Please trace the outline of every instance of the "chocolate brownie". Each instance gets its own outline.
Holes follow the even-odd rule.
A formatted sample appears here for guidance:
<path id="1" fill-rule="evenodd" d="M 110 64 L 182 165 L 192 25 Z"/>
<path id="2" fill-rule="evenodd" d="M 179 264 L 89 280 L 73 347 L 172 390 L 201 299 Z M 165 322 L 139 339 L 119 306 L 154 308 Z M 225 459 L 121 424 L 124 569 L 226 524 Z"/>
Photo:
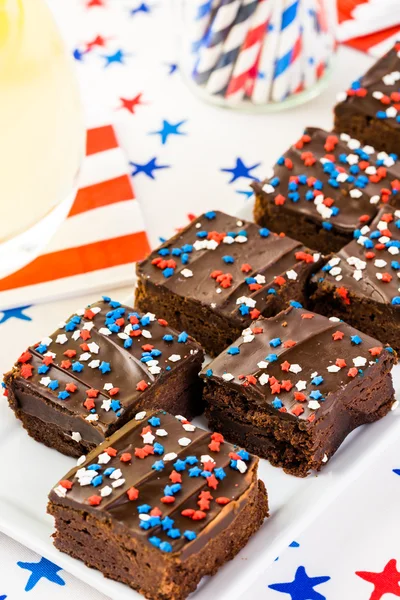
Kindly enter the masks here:
<path id="1" fill-rule="evenodd" d="M 388 53 L 381 58 L 359 79 L 353 82 L 349 89 L 338 97 L 341 101 L 335 106 L 335 129 L 340 132 L 345 132 L 361 141 L 365 144 L 369 144 L 387 152 L 400 155 L 400 45 L 398 41 Z"/>
<path id="2" fill-rule="evenodd" d="M 370 226 L 367 225 L 357 231 L 355 239 L 341 250 L 313 278 L 314 293 L 309 304 L 315 311 L 325 315 L 334 315 L 343 319 L 353 326 L 391 346 L 398 352 L 400 351 L 400 261 L 399 257 L 400 247 L 400 211 L 388 206 L 382 208 Z"/>
<path id="3" fill-rule="evenodd" d="M 360 142 L 346 134 L 339 135 L 316 128 L 308 128 L 300 139 L 277 161 L 271 177 L 260 183 L 255 181 L 252 185 L 256 196 L 254 215 L 256 222 L 273 230 L 294 233 L 301 242 L 326 254 L 337 251 L 352 239 L 353 232 L 364 224 L 368 224 L 376 215 L 379 203 L 400 204 L 400 162 L 383 152 L 377 152 L 370 146 L 361 146 Z"/>
<path id="4" fill-rule="evenodd" d="M 184 329 L 194 336 L 212 356 L 216 356 L 239 336 L 241 331 L 260 315 L 269 316 L 275 315 L 291 301 L 303 303 L 307 294 L 307 284 L 310 277 L 323 264 L 320 253 L 314 252 L 291 238 L 274 234 L 267 229 L 226 214 L 212 211 L 205 213 L 168 241 L 137 266 L 138 282 L 136 293 L 136 303 L 139 308 L 146 307 L 167 319 L 170 324 L 179 329 Z"/>
<path id="5" fill-rule="evenodd" d="M 124 424 L 142 407 L 166 408 L 183 414 L 189 418 L 202 412 L 202 383 L 198 376 L 204 356 L 202 349 L 184 332 L 179 333 L 168 327 L 166 320 L 158 319 L 151 313 L 141 314 L 104 296 L 103 300 L 81 310 L 61 324 L 55 333 L 23 352 L 11 372 L 5 375 L 6 392 L 10 406 L 33 438 L 68 455 L 77 456 L 92 449 Z"/>
<path id="6" fill-rule="evenodd" d="M 218 428 L 230 442 L 240 444 L 289 473 L 304 477 L 312 470 L 319 470 L 332 456 L 349 433 L 358 426 L 381 418 L 395 405 L 391 369 L 396 360 L 392 349 L 383 348 L 381 343 L 334 317 L 330 318 L 292 307 L 274 317 L 255 321 L 238 340 L 205 368 L 201 375 L 205 381 L 206 414 L 211 428 Z"/>
<path id="7" fill-rule="evenodd" d="M 53 537 L 57 548 L 101 571 L 105 576 L 124 583 L 151 599 L 182 600 L 194 590 L 203 576 L 215 574 L 221 565 L 233 558 L 259 528 L 268 514 L 267 494 L 263 483 L 257 480 L 258 459 L 246 452 L 225 442 L 221 434 L 207 432 L 194 426 L 180 416 L 174 417 L 163 411 L 147 413 L 143 411 L 85 458 L 79 459 L 78 464 L 50 491 L 48 512 L 55 517 L 56 532 Z"/>

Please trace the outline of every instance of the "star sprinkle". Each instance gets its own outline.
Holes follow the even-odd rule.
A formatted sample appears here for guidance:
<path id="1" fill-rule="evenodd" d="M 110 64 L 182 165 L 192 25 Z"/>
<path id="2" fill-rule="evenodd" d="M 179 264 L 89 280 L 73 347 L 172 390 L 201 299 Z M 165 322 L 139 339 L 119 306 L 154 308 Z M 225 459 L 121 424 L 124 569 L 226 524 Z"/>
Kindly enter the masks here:
<path id="1" fill-rule="evenodd" d="M 261 163 L 257 163 L 251 166 L 247 167 L 244 163 L 241 158 L 237 158 L 235 167 L 231 168 L 225 168 L 219 169 L 223 172 L 231 173 L 232 177 L 229 183 L 232 183 L 241 178 L 245 178 L 253 180 L 258 179 L 250 172 L 260 166 Z"/>
<path id="2" fill-rule="evenodd" d="M 17 565 L 21 568 L 31 571 L 31 575 L 30 575 L 25 588 L 25 591 L 30 591 L 35 587 L 42 578 L 46 579 L 49 581 L 58 585 L 65 586 L 65 581 L 57 574 L 62 568 L 42 557 L 38 563 L 30 562 L 17 562 Z"/>
<path id="3" fill-rule="evenodd" d="M 386 594 L 392 594 L 396 596 L 400 596 L 400 573 L 397 569 L 395 559 L 391 559 L 384 568 L 382 572 L 373 572 L 359 571 L 355 573 L 362 579 L 372 584 L 374 588 L 369 600 L 380 600 Z"/>
<path id="4" fill-rule="evenodd" d="M 170 168 L 170 165 L 157 165 L 157 158 L 154 157 L 144 164 L 135 163 L 130 161 L 130 165 L 135 169 L 131 172 L 131 176 L 133 177 L 141 173 L 145 174 L 149 178 L 155 180 L 154 171 L 158 170 Z"/>
<path id="5" fill-rule="evenodd" d="M 289 594 L 292 600 L 326 600 L 326 597 L 314 590 L 314 587 L 318 586 L 330 580 L 330 576 L 309 577 L 304 567 L 300 566 L 297 570 L 293 582 L 271 584 L 267 587 L 271 589 L 284 594 Z"/>
<path id="6" fill-rule="evenodd" d="M 149 4 L 145 2 L 141 2 L 138 6 L 132 9 L 131 10 L 129 15 L 134 16 L 140 13 L 148 14 L 151 12 L 151 8 Z"/>
<path id="7" fill-rule="evenodd" d="M 165 145 L 170 135 L 175 135 L 179 136 L 186 135 L 186 132 L 179 131 L 181 126 L 186 123 L 186 120 L 179 121 L 175 124 L 170 123 L 166 120 L 163 120 L 162 128 L 157 131 L 150 132 L 151 135 L 156 135 L 154 134 L 160 135 L 162 144 Z"/>

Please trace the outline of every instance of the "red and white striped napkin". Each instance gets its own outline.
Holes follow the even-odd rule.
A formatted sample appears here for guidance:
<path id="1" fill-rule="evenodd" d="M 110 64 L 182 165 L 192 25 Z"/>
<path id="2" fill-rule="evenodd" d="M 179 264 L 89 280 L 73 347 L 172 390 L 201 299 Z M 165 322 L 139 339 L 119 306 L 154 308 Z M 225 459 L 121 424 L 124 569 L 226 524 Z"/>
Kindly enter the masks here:
<path id="1" fill-rule="evenodd" d="M 343 42 L 357 49 L 368 53 L 375 57 L 380 57 L 388 51 L 400 37 L 400 0 L 338 0 L 338 10 L 339 18 L 338 37 L 339 41 Z"/>
<path id="2" fill-rule="evenodd" d="M 25 267 L 0 280 L 0 309 L 36 303 L 70 295 L 99 291 L 133 282 L 134 278 L 134 263 L 144 257 L 150 249 L 139 204 L 136 200 L 127 170 L 126 158 L 118 143 L 112 125 L 88 129 L 86 153 L 79 179 L 79 190 L 67 218 L 53 236 L 48 246 L 42 254 Z"/>

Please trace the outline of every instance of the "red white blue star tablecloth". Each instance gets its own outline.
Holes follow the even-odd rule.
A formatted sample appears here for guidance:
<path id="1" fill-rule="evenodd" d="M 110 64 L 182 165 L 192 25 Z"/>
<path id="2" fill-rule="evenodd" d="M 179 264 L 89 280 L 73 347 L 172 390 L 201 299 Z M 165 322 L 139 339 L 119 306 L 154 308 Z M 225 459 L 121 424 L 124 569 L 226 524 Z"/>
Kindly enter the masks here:
<path id="1" fill-rule="evenodd" d="M 370 59 L 347 48 L 341 49 L 329 88 L 319 98 L 295 111 L 257 117 L 218 109 L 203 104 L 191 95 L 180 78 L 177 66 L 179 23 L 170 18 L 168 0 L 49 0 L 73 54 L 81 85 L 89 124 L 104 122 L 113 124 L 121 145 L 129 158 L 132 179 L 152 246 L 162 237 L 170 235 L 192 215 L 214 208 L 233 212 L 249 200 L 248 184 L 251 179 L 262 176 L 280 153 L 309 125 L 330 128 L 335 95 L 368 66 Z M 287 548 L 250 588 L 245 598 L 259 600 L 388 600 L 400 596 L 400 516 L 400 442 L 391 447 L 319 517 L 307 531 Z M 88 600 L 104 600 L 105 596 L 83 584 L 55 565 L 0 533 L 0 600 L 52 600 L 76 598 Z M 17 356 L 25 345 L 39 338 L 61 319 L 92 297 L 85 296 L 56 302 L 50 305 L 24 306 L 0 313 L 0 371 L 10 368 L 10 357 Z M 127 288 L 113 291 L 115 299 L 123 300 L 131 290 Z"/>

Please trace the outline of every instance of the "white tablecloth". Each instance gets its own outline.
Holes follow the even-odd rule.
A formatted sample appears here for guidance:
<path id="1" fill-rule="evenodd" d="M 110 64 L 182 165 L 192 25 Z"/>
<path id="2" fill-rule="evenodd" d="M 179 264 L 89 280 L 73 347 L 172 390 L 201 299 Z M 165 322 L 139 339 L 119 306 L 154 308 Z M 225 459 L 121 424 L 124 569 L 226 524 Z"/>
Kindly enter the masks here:
<path id="1" fill-rule="evenodd" d="M 252 177 L 262 177 L 282 151 L 299 136 L 306 124 L 330 128 L 335 95 L 369 64 L 369 58 L 347 49 L 341 49 L 329 88 L 317 99 L 295 110 L 257 117 L 215 108 L 201 103 L 184 86 L 176 69 L 176 27 L 168 18 L 168 2 L 143 3 L 138 0 L 51 0 L 52 7 L 75 56 L 89 122 L 113 122 L 131 163 L 134 184 L 152 244 L 186 223 L 189 213 L 199 214 L 208 209 L 222 209 L 231 213 L 247 201 L 248 183 Z M 384 600 L 400 596 L 400 577 L 394 560 L 400 559 L 399 530 L 400 468 L 400 442 L 389 449 L 298 539 L 271 565 L 266 565 L 262 577 L 251 586 L 246 598 L 274 600 Z M 106 597 L 0 533 L 0 600 L 22 600 L 27 592 L 32 600 L 79 599 L 100 600 Z M 81 297 L 0 314 L 0 370 L 5 372 L 26 345 L 48 334 L 57 322 L 94 297 Z M 99 35 L 106 39 L 105 46 L 95 46 L 87 53 L 87 44 Z M 111 294 L 122 301 L 131 290 L 122 289 Z"/>

